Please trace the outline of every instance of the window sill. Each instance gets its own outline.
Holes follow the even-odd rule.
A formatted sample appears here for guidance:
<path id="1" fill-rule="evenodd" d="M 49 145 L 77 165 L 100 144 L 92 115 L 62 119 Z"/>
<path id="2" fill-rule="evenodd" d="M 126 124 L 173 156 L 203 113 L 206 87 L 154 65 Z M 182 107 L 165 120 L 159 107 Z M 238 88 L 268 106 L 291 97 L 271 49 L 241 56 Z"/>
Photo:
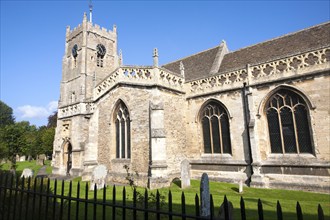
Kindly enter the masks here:
<path id="1" fill-rule="evenodd" d="M 268 159 L 290 159 L 288 160 L 298 158 L 307 159 L 311 159 L 316 158 L 313 154 L 307 153 L 299 153 L 301 154 L 293 153 L 288 154 L 277 153 L 279 154 L 275 153 L 272 153 L 268 155 Z"/>
<path id="2" fill-rule="evenodd" d="M 232 155 L 227 153 L 225 154 L 218 154 L 204 153 L 200 156 L 204 159 L 204 158 L 207 159 L 228 159 L 226 158 L 231 159 L 232 157 Z"/>
<path id="3" fill-rule="evenodd" d="M 314 166 L 312 165 L 320 166 L 327 164 L 327 162 L 323 161 L 321 161 L 316 157 L 312 154 L 302 153 L 304 154 L 270 154 L 266 160 L 262 161 L 262 165 L 271 166 L 275 165 L 282 166 Z"/>
<path id="4" fill-rule="evenodd" d="M 115 158 L 117 159 L 112 159 L 111 162 L 114 163 L 118 163 L 127 164 L 131 163 L 131 159 Z"/>

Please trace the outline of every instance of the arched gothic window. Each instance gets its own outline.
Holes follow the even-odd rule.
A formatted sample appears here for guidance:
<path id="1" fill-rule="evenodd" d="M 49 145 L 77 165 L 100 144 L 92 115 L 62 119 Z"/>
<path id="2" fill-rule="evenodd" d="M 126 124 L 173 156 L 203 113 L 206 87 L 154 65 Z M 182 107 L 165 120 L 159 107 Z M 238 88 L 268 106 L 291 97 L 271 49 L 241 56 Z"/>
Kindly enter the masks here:
<path id="1" fill-rule="evenodd" d="M 204 147 L 204 153 L 221 154 L 227 153 L 231 155 L 231 143 L 230 138 L 229 121 L 228 116 L 225 110 L 219 103 L 215 102 L 211 102 L 206 105 L 203 109 L 201 113 L 201 121 L 203 133 Z"/>
<path id="2" fill-rule="evenodd" d="M 120 102 L 117 108 L 115 118 L 116 138 L 116 158 L 129 159 L 131 156 L 130 135 L 130 119 L 128 110 L 124 103 Z"/>
<path id="3" fill-rule="evenodd" d="M 272 153 L 312 153 L 311 137 L 310 132 L 310 128 L 308 116 L 308 108 L 306 104 L 302 98 L 297 94 L 289 90 L 282 89 L 280 90 L 270 98 L 266 106 L 268 126 Z"/>

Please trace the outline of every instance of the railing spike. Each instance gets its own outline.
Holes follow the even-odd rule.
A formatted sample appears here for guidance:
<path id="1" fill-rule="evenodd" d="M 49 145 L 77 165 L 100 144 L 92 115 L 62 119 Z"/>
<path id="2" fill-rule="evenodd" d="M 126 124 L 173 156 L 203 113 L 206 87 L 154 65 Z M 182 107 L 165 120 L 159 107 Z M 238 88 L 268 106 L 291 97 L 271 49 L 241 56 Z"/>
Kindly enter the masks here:
<path id="1" fill-rule="evenodd" d="M 298 220 L 302 220 L 303 219 L 302 210 L 300 205 L 298 201 L 297 202 L 296 206 L 297 218 Z"/>
<path id="2" fill-rule="evenodd" d="M 318 220 L 324 220 L 324 215 L 323 210 L 320 204 L 318 204 Z"/>
<path id="3" fill-rule="evenodd" d="M 241 214 L 241 218 L 242 220 L 246 220 L 245 205 L 245 203 L 243 197 L 241 196 L 240 202 Z"/>
<path id="4" fill-rule="evenodd" d="M 277 220 L 283 220 L 282 208 L 281 207 L 279 200 L 277 200 Z"/>
<path id="5" fill-rule="evenodd" d="M 260 199 L 258 199 L 258 212 L 259 220 L 263 220 L 264 219 L 263 216 L 263 208 L 262 203 Z"/>

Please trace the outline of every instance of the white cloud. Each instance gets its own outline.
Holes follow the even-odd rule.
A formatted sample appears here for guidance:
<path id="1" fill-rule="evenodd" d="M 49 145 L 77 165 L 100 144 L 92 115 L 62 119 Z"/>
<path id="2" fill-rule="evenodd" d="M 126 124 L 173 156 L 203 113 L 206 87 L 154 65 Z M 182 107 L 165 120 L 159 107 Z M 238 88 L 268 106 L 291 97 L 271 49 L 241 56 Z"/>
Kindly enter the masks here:
<path id="1" fill-rule="evenodd" d="M 21 106 L 17 108 L 17 112 L 20 118 L 25 119 L 29 119 L 36 118 L 34 119 L 47 117 L 50 115 L 55 111 L 57 110 L 57 101 L 51 101 L 46 107 L 40 106 L 35 106 L 27 105 Z"/>
<path id="2" fill-rule="evenodd" d="M 51 114 L 55 111 L 57 111 L 58 106 L 58 102 L 56 101 L 51 101 L 48 105 L 48 110 Z"/>

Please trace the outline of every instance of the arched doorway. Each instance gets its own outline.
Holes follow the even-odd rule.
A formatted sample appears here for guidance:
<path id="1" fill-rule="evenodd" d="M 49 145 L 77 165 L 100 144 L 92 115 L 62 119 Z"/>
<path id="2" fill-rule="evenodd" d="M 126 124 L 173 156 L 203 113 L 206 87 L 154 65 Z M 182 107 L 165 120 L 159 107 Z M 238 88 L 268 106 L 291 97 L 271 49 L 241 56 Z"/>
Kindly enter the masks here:
<path id="1" fill-rule="evenodd" d="M 64 144 L 63 153 L 63 166 L 66 167 L 66 175 L 70 175 L 70 171 L 72 167 L 72 146 L 70 142 L 69 141 Z"/>

